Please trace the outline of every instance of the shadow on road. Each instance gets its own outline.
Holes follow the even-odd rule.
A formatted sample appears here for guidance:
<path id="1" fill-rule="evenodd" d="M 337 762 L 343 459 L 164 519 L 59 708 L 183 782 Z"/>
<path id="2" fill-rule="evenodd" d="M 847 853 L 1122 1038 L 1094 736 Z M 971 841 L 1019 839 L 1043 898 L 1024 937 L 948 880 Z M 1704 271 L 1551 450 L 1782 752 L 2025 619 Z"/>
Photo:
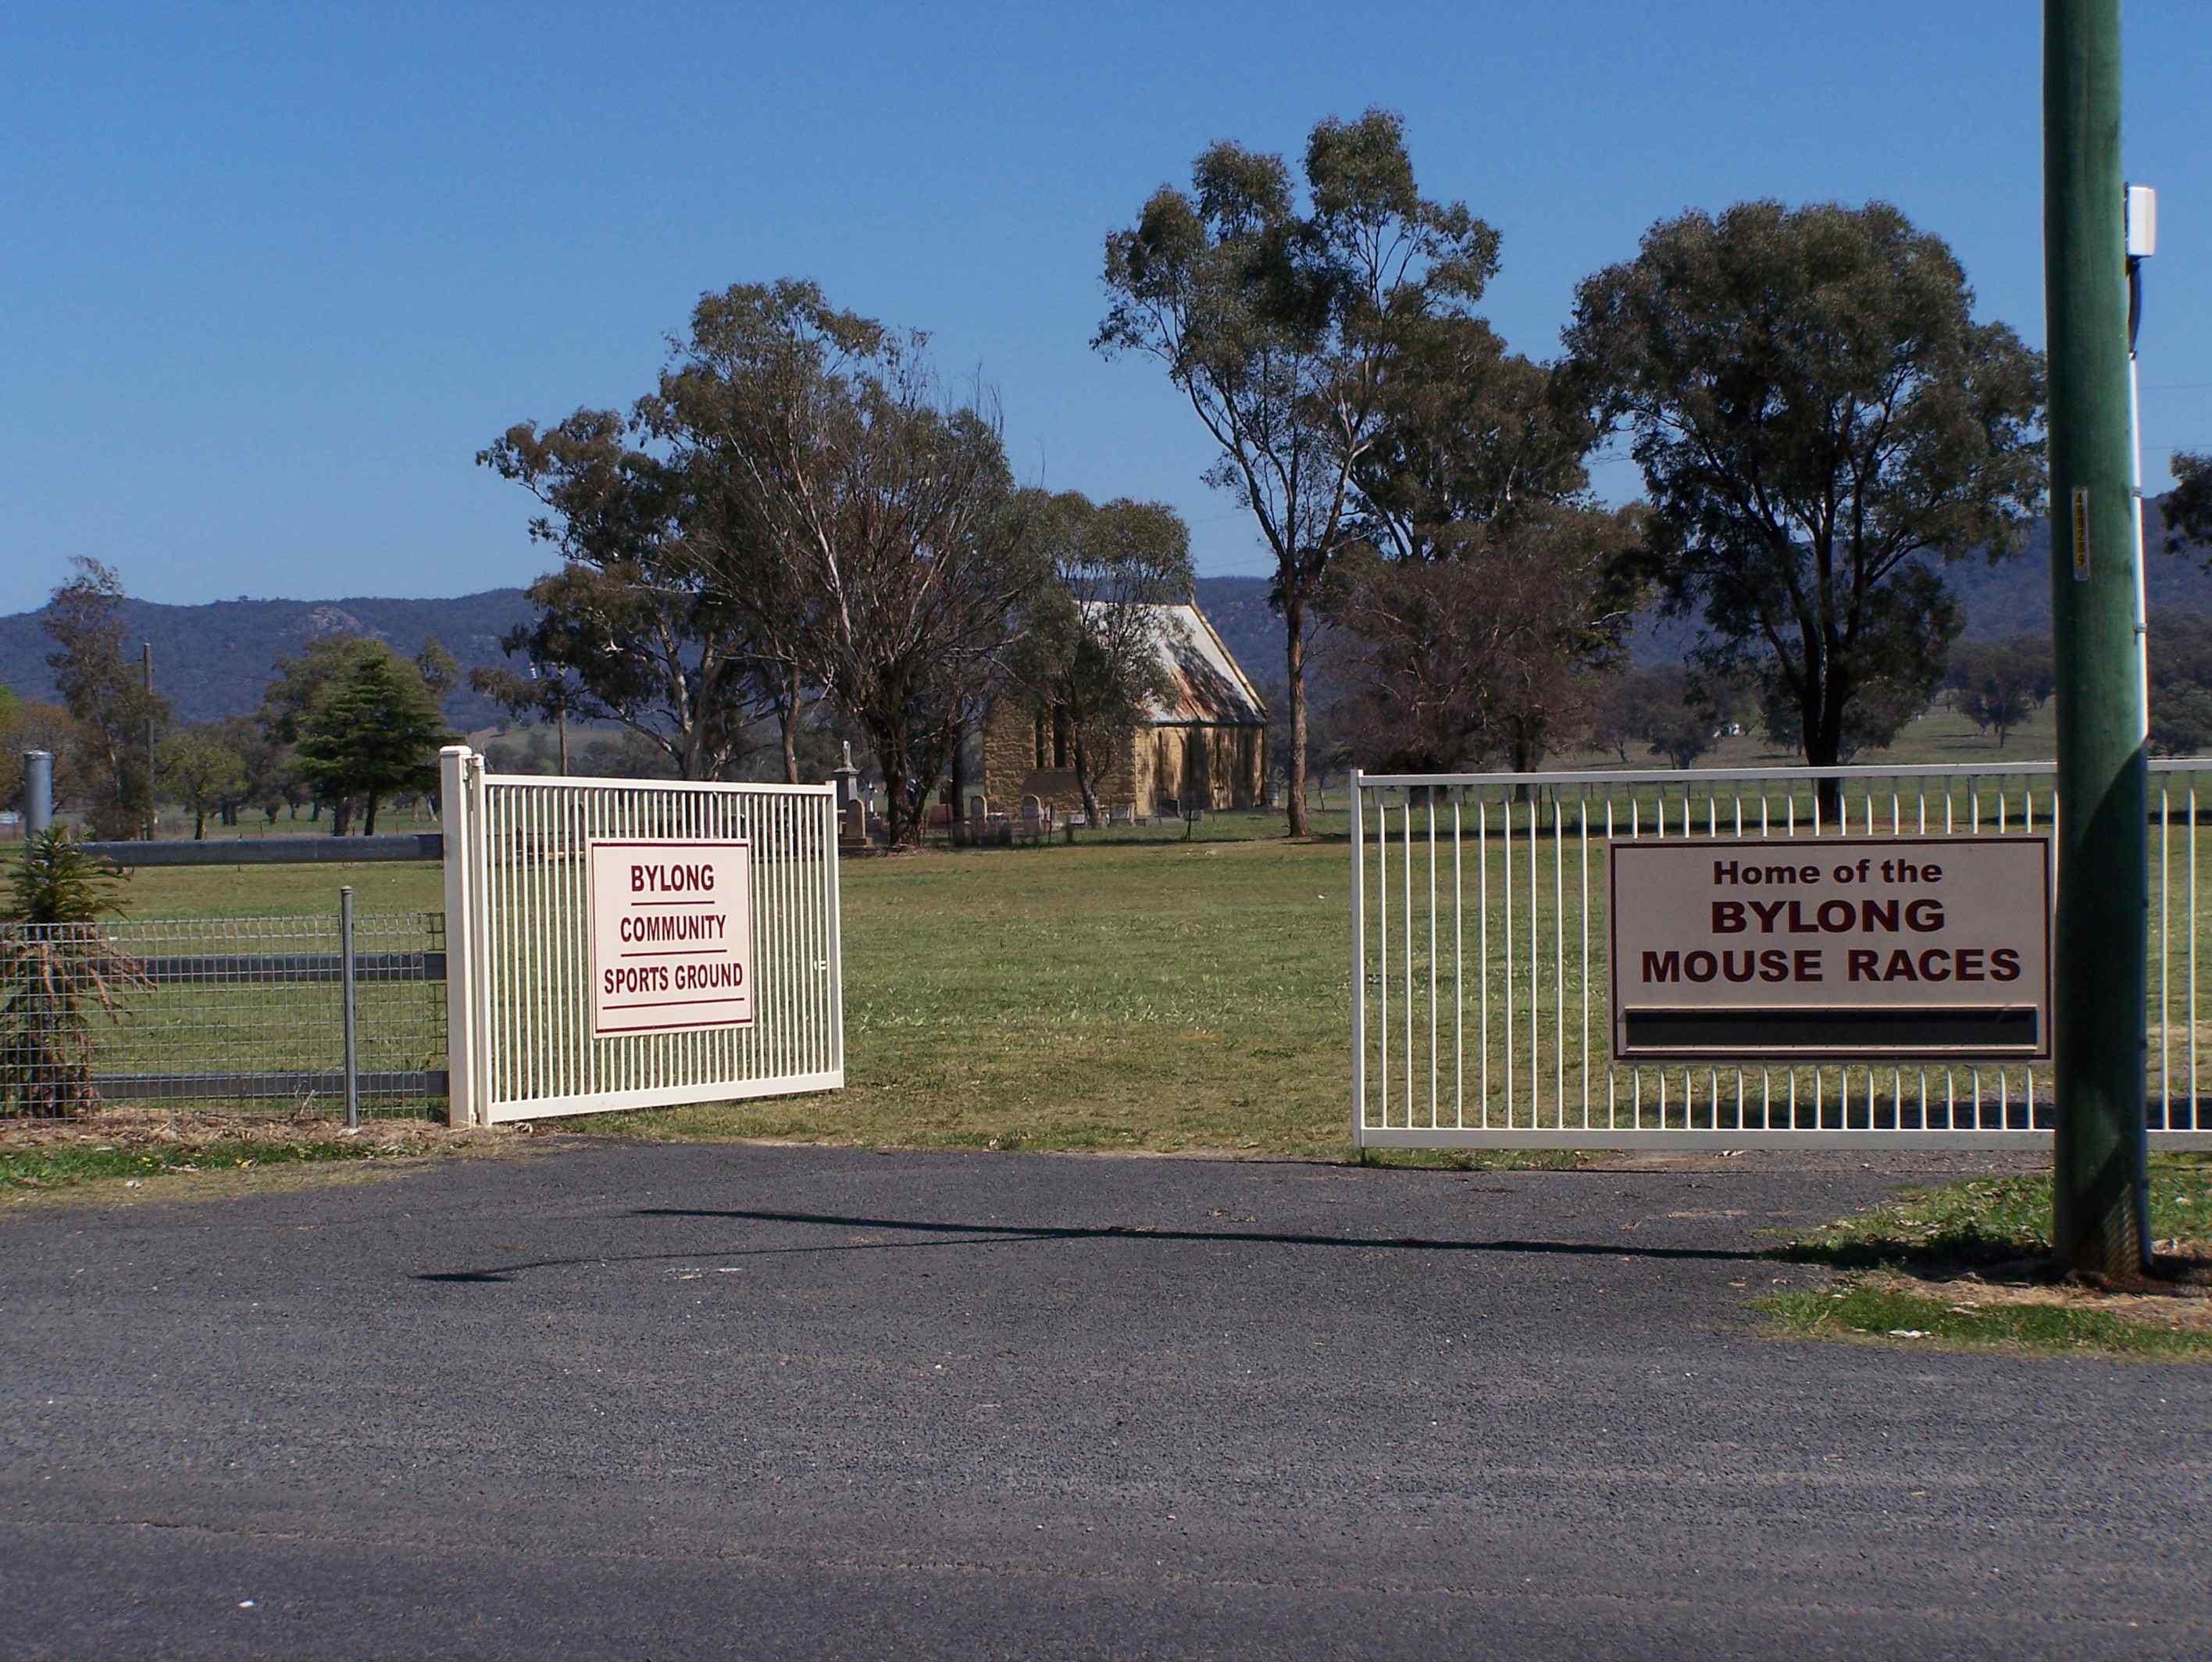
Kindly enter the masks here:
<path id="1" fill-rule="evenodd" d="M 896 1232 L 916 1239 L 721 1249 L 696 1247 L 682 1252 L 583 1256 L 534 1260 L 476 1270 L 422 1273 L 416 1280 L 458 1283 L 503 1283 L 523 1272 L 585 1265 L 693 1259 L 706 1256 L 738 1258 L 1108 1240 L 1401 1251 L 1702 1261 L 1771 1261 L 1777 1255 L 1770 1250 L 1669 1247 L 1504 1239 L 1464 1240 L 1417 1237 L 1375 1237 L 1257 1231 L 1176 1229 L 1144 1225 L 1024 1226 L 772 1210 L 641 1208 L 631 1216 L 803 1224 L 859 1230 Z"/>

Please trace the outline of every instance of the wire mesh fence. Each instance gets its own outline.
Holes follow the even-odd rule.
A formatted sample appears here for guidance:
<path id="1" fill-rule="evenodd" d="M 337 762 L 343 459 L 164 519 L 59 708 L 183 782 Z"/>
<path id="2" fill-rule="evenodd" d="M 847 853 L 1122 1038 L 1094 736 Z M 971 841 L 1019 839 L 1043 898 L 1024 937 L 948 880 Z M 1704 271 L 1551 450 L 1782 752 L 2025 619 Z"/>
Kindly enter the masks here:
<path id="1" fill-rule="evenodd" d="M 251 1113 L 343 1113 L 345 1091 L 344 942 L 337 916 L 117 920 L 94 925 L 0 925 L 0 1114 L 72 1113 L 88 1108 L 192 1104 Z M 438 912 L 356 915 L 353 929 L 357 1089 L 363 1114 L 420 1114 L 442 1103 L 446 1090 L 445 923 Z"/>

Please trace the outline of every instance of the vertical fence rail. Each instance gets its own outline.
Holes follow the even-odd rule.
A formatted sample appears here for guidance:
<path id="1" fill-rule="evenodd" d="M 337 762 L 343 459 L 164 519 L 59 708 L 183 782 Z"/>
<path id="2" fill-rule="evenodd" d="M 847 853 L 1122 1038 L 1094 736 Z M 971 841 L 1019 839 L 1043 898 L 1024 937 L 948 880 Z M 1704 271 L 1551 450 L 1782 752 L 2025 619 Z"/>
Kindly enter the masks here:
<path id="1" fill-rule="evenodd" d="M 832 1089 L 843 1084 L 842 969 L 834 787 L 487 776 L 477 757 L 448 753 L 447 786 L 467 834 L 448 836 L 448 911 L 471 918 L 471 987 L 456 1003 L 454 1074 L 472 1073 L 468 1099 L 456 1084 L 453 1116 L 477 1123 Z M 601 840 L 744 842 L 750 879 L 754 1016 L 750 1025 L 592 1038 L 590 1029 L 590 846 Z M 459 1061 L 463 1028 L 473 1034 L 472 1069 Z"/>
<path id="2" fill-rule="evenodd" d="M 1352 1118 L 1355 1144 L 1460 1147 L 2035 1143 L 2049 1137 L 2052 1118 L 2048 1064 L 1631 1065 L 1613 1060 L 1607 955 L 1607 846 L 1614 836 L 1745 836 L 1773 839 L 2052 831 L 2061 812 L 2052 765 L 1811 768 L 1352 777 Z M 2165 1146 L 2212 1146 L 2199 1023 L 2198 782 L 2212 761 L 2153 763 L 2151 947 L 2145 1087 L 2150 1133 Z M 1820 780 L 1836 780 L 1838 812 L 1823 811 Z"/>

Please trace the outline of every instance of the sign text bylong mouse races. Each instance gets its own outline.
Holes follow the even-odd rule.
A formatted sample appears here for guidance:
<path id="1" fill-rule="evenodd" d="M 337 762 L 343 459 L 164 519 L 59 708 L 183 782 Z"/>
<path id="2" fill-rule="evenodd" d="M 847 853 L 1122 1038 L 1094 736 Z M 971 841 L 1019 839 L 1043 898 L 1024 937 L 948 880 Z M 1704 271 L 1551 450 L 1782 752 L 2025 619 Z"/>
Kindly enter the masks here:
<path id="1" fill-rule="evenodd" d="M 1821 839 L 1796 845 L 1765 840 L 1621 840 L 1611 845 L 1614 1049 L 1621 1059 L 1677 1058 L 2041 1057 L 2048 1050 L 2049 841 L 2041 836 Z"/>

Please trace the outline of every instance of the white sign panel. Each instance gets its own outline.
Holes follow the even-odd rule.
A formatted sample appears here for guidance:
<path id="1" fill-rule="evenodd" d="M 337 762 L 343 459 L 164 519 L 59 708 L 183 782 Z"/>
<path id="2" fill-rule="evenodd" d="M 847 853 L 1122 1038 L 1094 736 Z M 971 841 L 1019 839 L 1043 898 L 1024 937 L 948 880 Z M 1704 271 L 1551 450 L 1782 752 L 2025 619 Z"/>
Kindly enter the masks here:
<path id="1" fill-rule="evenodd" d="M 592 959 L 592 1037 L 750 1025 L 755 1016 L 750 847 L 747 842 L 593 840 L 589 845 Z"/>
<path id="2" fill-rule="evenodd" d="M 1615 1058 L 1631 1060 L 2045 1059 L 2050 1055 L 2051 846 L 2042 835 L 1620 840 L 1610 844 L 1611 991 Z"/>

